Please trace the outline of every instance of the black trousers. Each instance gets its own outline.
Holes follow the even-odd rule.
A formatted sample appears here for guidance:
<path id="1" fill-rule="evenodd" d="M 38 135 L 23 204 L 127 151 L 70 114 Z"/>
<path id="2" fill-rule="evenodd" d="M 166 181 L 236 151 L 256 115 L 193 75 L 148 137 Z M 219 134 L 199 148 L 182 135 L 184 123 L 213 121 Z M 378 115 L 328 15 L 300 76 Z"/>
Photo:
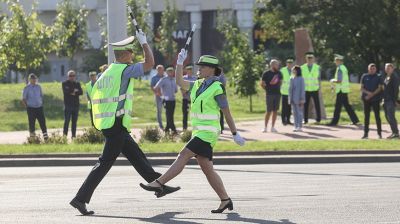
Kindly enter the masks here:
<path id="1" fill-rule="evenodd" d="M 182 108 L 183 122 L 182 120 L 183 124 L 183 129 L 186 130 L 188 125 L 187 126 L 188 121 L 188 117 L 189 107 L 190 103 L 188 99 L 183 99 L 182 102 Z"/>
<path id="2" fill-rule="evenodd" d="M 395 115 L 396 109 L 396 103 L 393 101 L 388 101 L 384 102 L 384 107 L 385 115 L 386 119 L 390 125 L 392 133 L 393 134 L 399 134 L 398 125 Z"/>
<path id="3" fill-rule="evenodd" d="M 80 188 L 75 198 L 79 201 L 89 203 L 93 193 L 97 186 L 108 172 L 121 152 L 129 161 L 136 170 L 147 182 L 151 182 L 161 176 L 161 174 L 154 171 L 154 170 L 144 154 L 137 144 L 130 135 L 125 127 L 122 126 L 122 119 L 117 117 L 114 126 L 108 129 L 102 130 L 102 132 L 106 139 L 103 152 L 99 159 Z"/>
<path id="4" fill-rule="evenodd" d="M 282 123 L 285 125 L 290 123 L 291 111 L 291 106 L 289 104 L 288 99 L 288 95 L 282 95 L 282 108 L 281 113 Z"/>
<path id="5" fill-rule="evenodd" d="M 316 121 L 319 122 L 321 121 L 321 114 L 319 96 L 319 92 L 317 91 L 306 91 L 305 93 L 306 101 L 305 99 L 304 112 L 304 119 L 305 123 L 308 123 L 308 114 L 311 97 L 313 99 L 315 111 L 316 111 Z"/>
<path id="6" fill-rule="evenodd" d="M 92 127 L 94 127 L 94 123 L 93 118 L 92 109 L 89 109 L 89 111 L 91 122 Z"/>
<path id="7" fill-rule="evenodd" d="M 68 133 L 69 124 L 72 118 L 71 130 L 72 134 L 72 137 L 76 137 L 76 131 L 78 116 L 79 112 L 79 108 L 75 108 L 71 109 L 69 108 L 67 109 L 68 108 L 64 109 L 64 123 L 63 134 L 65 135 L 69 134 Z"/>
<path id="8" fill-rule="evenodd" d="M 363 101 L 364 105 L 364 132 L 367 136 L 368 135 L 369 129 L 370 119 L 370 115 L 371 109 L 373 110 L 375 117 L 377 127 L 377 131 L 378 135 L 381 135 L 382 131 L 382 128 L 380 114 L 380 102 L 379 100 L 373 101 L 364 101 L 366 100 Z"/>
<path id="9" fill-rule="evenodd" d="M 171 131 L 176 132 L 176 128 L 174 122 L 174 113 L 175 109 L 176 101 L 164 101 L 165 105 L 166 113 L 166 119 L 167 121 L 165 130 L 166 132 L 170 130 L 173 130 Z"/>
<path id="10" fill-rule="evenodd" d="M 27 108 L 28 119 L 29 125 L 29 131 L 30 133 L 34 133 L 35 131 L 35 126 L 36 118 L 38 121 L 43 134 L 47 136 L 47 130 L 44 113 L 43 108 L 43 107 L 36 108 L 28 107 Z"/>
<path id="11" fill-rule="evenodd" d="M 335 105 L 334 116 L 331 122 L 332 125 L 337 125 L 339 121 L 340 117 L 341 110 L 342 106 L 344 106 L 353 124 L 355 124 L 359 122 L 359 120 L 352 107 L 349 103 L 348 99 L 348 95 L 349 94 L 340 92 L 336 94 L 336 100 Z"/>

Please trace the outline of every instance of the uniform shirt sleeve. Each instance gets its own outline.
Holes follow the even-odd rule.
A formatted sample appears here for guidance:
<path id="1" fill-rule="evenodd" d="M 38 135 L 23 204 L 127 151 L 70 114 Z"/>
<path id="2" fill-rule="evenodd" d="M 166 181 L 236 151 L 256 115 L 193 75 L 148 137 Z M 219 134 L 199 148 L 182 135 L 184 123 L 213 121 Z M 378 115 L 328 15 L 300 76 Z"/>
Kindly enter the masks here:
<path id="1" fill-rule="evenodd" d="M 138 78 L 144 76 L 144 74 L 143 63 L 135 63 L 137 64 L 129 65 L 124 71 L 124 76 L 127 78 Z"/>
<path id="2" fill-rule="evenodd" d="M 25 86 L 22 93 L 22 98 L 23 100 L 27 100 L 28 95 L 27 91 L 28 93 L 27 88 L 27 86 Z"/>
<path id="3" fill-rule="evenodd" d="M 217 103 L 220 108 L 220 109 L 224 109 L 228 107 L 228 103 L 226 95 L 226 92 L 224 87 L 221 83 L 221 87 L 223 91 L 221 94 L 215 96 L 214 98 L 217 102 Z"/>

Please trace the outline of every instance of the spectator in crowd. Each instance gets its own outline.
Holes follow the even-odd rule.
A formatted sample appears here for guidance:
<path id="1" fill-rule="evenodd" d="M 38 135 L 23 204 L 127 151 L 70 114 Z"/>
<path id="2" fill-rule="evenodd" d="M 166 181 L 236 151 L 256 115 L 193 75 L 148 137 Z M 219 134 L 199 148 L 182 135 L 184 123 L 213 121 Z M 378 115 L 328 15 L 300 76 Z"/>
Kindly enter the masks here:
<path id="1" fill-rule="evenodd" d="M 306 99 L 304 107 L 304 123 L 307 124 L 308 122 L 308 116 L 310 101 L 312 97 L 314 106 L 316 113 L 316 121 L 318 124 L 321 120 L 321 111 L 319 98 L 320 80 L 320 66 L 315 63 L 315 57 L 313 52 L 306 52 L 306 63 L 301 66 L 302 72 L 302 76 L 304 79 L 305 83 Z"/>
<path id="2" fill-rule="evenodd" d="M 336 70 L 334 79 L 330 79 L 331 83 L 335 83 L 336 100 L 333 119 L 331 121 L 327 126 L 336 126 L 339 122 L 341 110 L 342 106 L 344 106 L 351 120 L 353 125 L 356 125 L 360 122 L 352 107 L 349 103 L 348 97 L 348 93 L 350 93 L 350 89 L 349 76 L 348 71 L 345 65 L 343 65 L 343 61 L 344 57 L 338 54 L 335 54 L 335 63 L 337 67 Z"/>
<path id="3" fill-rule="evenodd" d="M 99 71 L 100 71 L 97 75 L 97 79 L 99 79 L 99 78 L 103 72 L 106 72 L 104 71 L 108 68 L 108 64 L 103 64 L 103 65 L 99 67 Z"/>
<path id="4" fill-rule="evenodd" d="M 62 83 L 62 88 L 64 96 L 64 123 L 63 134 L 67 137 L 68 133 L 69 124 L 72 118 L 71 126 L 72 138 L 76 138 L 76 130 L 79 111 L 79 96 L 83 94 L 83 92 L 80 83 L 76 81 L 76 74 L 74 70 L 70 70 L 67 74 L 68 79 Z"/>
<path id="5" fill-rule="evenodd" d="M 264 128 L 261 132 L 267 132 L 267 128 L 271 114 L 272 114 L 272 123 L 271 132 L 277 132 L 275 125 L 280 104 L 281 93 L 280 92 L 280 88 L 282 81 L 282 75 L 279 69 L 279 62 L 273 58 L 270 63 L 270 70 L 266 71 L 262 76 L 261 85 L 266 91 L 266 106 L 265 121 Z"/>
<path id="6" fill-rule="evenodd" d="M 368 139 L 370 116 L 371 109 L 373 110 L 375 117 L 377 128 L 378 137 L 381 139 L 382 137 L 382 131 L 380 113 L 380 103 L 382 99 L 383 81 L 381 75 L 377 73 L 377 69 L 375 64 L 372 63 L 368 65 L 368 73 L 364 74 L 361 78 L 361 96 L 364 107 L 364 134 L 362 139 Z"/>
<path id="7" fill-rule="evenodd" d="M 289 94 L 289 102 L 292 107 L 294 118 L 294 132 L 301 132 L 302 130 L 303 112 L 305 100 L 305 86 L 304 79 L 302 76 L 302 71 L 300 67 L 296 65 L 292 69 L 292 78 L 290 79 Z"/>
<path id="8" fill-rule="evenodd" d="M 156 84 L 160 81 L 159 80 L 165 77 L 164 66 L 162 65 L 158 65 L 156 66 L 157 74 L 151 78 L 150 87 L 154 95 L 155 99 L 156 108 L 157 112 L 157 121 L 160 129 L 164 129 L 162 121 L 162 110 L 163 104 L 161 96 L 161 93 L 159 89 L 155 89 Z"/>
<path id="9" fill-rule="evenodd" d="M 186 130 L 187 128 L 188 119 L 188 115 L 190 104 L 190 95 L 188 90 L 185 90 L 181 88 L 182 98 L 182 109 L 183 121 L 182 119 L 183 125 L 183 130 Z M 185 68 L 185 73 L 186 73 L 183 77 L 183 79 L 188 81 L 193 82 L 197 80 L 197 76 L 194 76 L 193 73 L 193 66 L 191 65 L 187 65 Z"/>
<path id="10" fill-rule="evenodd" d="M 35 136 L 35 125 L 36 119 L 38 120 L 40 127 L 42 131 L 43 137 L 47 141 L 48 137 L 45 119 L 43 108 L 43 94 L 41 86 L 37 83 L 38 79 L 35 74 L 31 73 L 29 76 L 29 84 L 24 88 L 22 96 L 22 104 L 26 107 L 28 116 L 29 128 L 30 135 L 31 137 Z"/>
<path id="11" fill-rule="evenodd" d="M 293 58 L 288 58 L 286 61 L 286 66 L 282 68 L 281 69 L 280 71 L 283 77 L 282 84 L 280 91 L 282 96 L 282 108 L 281 113 L 282 123 L 284 126 L 288 124 L 291 124 L 290 120 L 291 112 L 291 108 L 289 104 L 288 98 L 289 92 L 289 86 L 291 78 L 291 71 L 293 66 L 293 62 L 294 62 Z"/>
<path id="12" fill-rule="evenodd" d="M 390 63 L 386 63 L 388 64 L 385 64 L 385 71 L 386 75 L 383 82 L 384 88 L 383 95 L 385 116 L 387 120 L 390 125 L 392 133 L 391 135 L 386 138 L 390 139 L 398 139 L 399 137 L 399 133 L 397 121 L 395 116 L 396 108 L 396 102 L 398 102 L 399 86 L 399 79 L 395 73 L 394 72 L 394 65 Z"/>
<path id="13" fill-rule="evenodd" d="M 175 74 L 174 67 L 169 65 L 166 69 L 167 75 L 168 76 L 164 77 L 158 81 L 155 87 L 156 91 L 161 91 L 161 95 L 165 106 L 167 123 L 166 122 L 165 132 L 173 131 L 173 134 L 177 134 L 176 128 L 174 122 L 174 114 L 176 102 L 175 97 L 176 92 L 177 93 L 178 89 L 175 80 Z"/>
<path id="14" fill-rule="evenodd" d="M 92 126 L 94 127 L 92 111 L 91 99 L 90 95 L 91 96 L 92 89 L 97 79 L 97 73 L 94 71 L 90 72 L 89 71 L 89 76 L 90 80 L 87 84 L 86 82 L 86 94 L 88 101 L 87 107 L 89 111 Z"/>

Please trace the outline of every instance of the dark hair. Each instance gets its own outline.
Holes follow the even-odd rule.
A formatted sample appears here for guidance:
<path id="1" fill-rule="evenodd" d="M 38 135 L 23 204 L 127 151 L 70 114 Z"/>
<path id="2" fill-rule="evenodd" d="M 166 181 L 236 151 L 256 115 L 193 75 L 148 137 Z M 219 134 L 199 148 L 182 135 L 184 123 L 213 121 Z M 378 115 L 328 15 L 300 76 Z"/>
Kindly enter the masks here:
<path id="1" fill-rule="evenodd" d="M 296 76 L 302 76 L 301 69 L 299 65 L 295 65 L 293 68 L 295 71 L 296 69 Z"/>

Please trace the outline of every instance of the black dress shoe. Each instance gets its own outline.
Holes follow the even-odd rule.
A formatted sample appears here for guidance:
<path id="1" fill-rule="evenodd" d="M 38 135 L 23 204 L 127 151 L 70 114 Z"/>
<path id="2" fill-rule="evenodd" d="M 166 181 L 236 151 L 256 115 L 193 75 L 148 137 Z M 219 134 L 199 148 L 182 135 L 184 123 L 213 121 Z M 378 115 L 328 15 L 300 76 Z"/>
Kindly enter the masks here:
<path id="1" fill-rule="evenodd" d="M 211 213 L 221 213 L 225 210 L 227 209 L 231 211 L 232 209 L 233 211 L 233 203 L 231 199 L 229 197 L 228 199 L 224 199 L 220 201 L 222 202 L 225 201 L 229 201 L 224 207 L 216 209 L 217 210 L 211 210 Z"/>
<path id="2" fill-rule="evenodd" d="M 79 212 L 83 215 L 90 215 L 94 214 L 94 211 L 88 211 L 86 207 L 86 204 L 83 202 L 78 201 L 75 197 L 70 203 L 71 206 L 77 209 L 78 209 Z"/>
<path id="3" fill-rule="evenodd" d="M 159 198 L 171 193 L 172 193 L 179 190 L 181 188 L 179 187 L 171 187 L 163 184 L 157 180 L 154 180 L 161 186 L 157 187 L 150 186 L 140 183 L 140 186 L 144 189 L 148 191 L 154 191 L 157 198 Z"/>

